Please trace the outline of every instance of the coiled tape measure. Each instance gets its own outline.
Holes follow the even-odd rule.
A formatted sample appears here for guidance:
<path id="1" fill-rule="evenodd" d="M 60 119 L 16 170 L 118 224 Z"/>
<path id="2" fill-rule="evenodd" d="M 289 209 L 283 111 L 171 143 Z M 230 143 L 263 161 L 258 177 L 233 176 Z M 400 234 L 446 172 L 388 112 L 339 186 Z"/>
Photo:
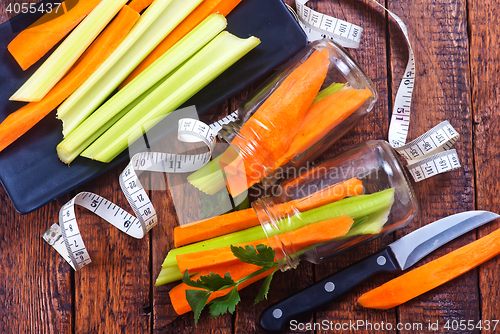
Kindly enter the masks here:
<path id="1" fill-rule="evenodd" d="M 210 161 L 216 137 L 223 125 L 239 119 L 236 111 L 211 125 L 192 119 L 180 119 L 178 126 L 178 139 L 185 142 L 203 142 L 210 151 L 197 155 L 186 155 L 150 152 L 136 153 L 119 178 L 120 186 L 133 210 L 134 216 L 113 203 L 98 195 L 87 192 L 79 193 L 61 208 L 59 215 L 59 224 L 55 223 L 42 235 L 43 239 L 56 249 L 67 262 L 77 271 L 92 261 L 85 246 L 76 222 L 75 205 L 83 206 L 130 236 L 141 239 L 158 221 L 155 210 L 144 188 L 139 180 L 137 171 L 151 171 L 173 173 L 193 172 L 199 169 Z M 405 37 L 408 48 L 409 58 L 404 75 L 397 92 L 390 124 L 388 140 L 391 145 L 408 163 L 407 168 L 416 182 L 461 167 L 456 150 L 450 149 L 460 135 L 446 120 L 410 143 L 405 145 L 409 127 L 411 102 L 415 77 L 415 61 L 406 26 L 401 19 L 376 1 L 370 0 L 376 5 L 383 8 L 397 23 Z M 363 28 L 315 11 L 306 6 L 307 0 L 295 0 L 296 11 L 291 10 L 310 41 L 328 38 L 345 47 L 352 48 L 359 48 Z"/>

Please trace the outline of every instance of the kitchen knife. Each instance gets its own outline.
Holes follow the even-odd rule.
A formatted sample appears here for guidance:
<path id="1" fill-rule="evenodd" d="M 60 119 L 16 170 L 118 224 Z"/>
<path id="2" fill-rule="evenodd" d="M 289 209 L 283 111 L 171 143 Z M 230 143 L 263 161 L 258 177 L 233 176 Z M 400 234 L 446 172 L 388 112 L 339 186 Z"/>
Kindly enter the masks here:
<path id="1" fill-rule="evenodd" d="M 380 272 L 392 272 L 405 270 L 436 249 L 459 236 L 499 217 L 499 215 L 488 211 L 469 211 L 446 217 L 418 229 L 392 243 L 380 251 L 344 269 L 269 307 L 261 315 L 260 324 L 267 332 L 281 332 L 289 321 L 305 312 L 309 312 L 335 300 L 370 277 Z"/>

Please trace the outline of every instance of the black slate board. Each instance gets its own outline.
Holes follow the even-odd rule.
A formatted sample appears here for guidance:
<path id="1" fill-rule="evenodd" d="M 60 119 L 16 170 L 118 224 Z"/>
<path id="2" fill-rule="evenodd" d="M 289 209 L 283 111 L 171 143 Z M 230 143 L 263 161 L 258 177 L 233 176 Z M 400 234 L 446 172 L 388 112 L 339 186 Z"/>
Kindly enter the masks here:
<path id="1" fill-rule="evenodd" d="M 130 158 L 126 151 L 108 165 L 82 158 L 78 158 L 68 167 L 57 159 L 55 147 L 62 139 L 62 123 L 55 119 L 54 111 L 17 141 L 0 153 L 0 180 L 8 194 L 16 210 L 23 215 L 35 210 L 91 180 Z M 243 0 L 228 17 L 228 31 L 239 37 L 255 36 L 261 39 L 261 44 L 209 85 L 187 102 L 185 106 L 195 105 L 200 116 L 216 105 L 231 97 L 251 83 L 268 73 L 290 58 L 307 44 L 307 40 L 302 30 L 280 0 Z M 22 85 L 43 61 L 46 57 L 26 71 L 22 71 L 8 51 L 7 46 L 17 33 L 13 33 L 12 22 L 16 27 L 29 25 L 36 18 L 29 14 L 21 14 L 0 25 L 0 122 L 4 120 L 9 114 L 21 107 L 24 103 L 8 101 L 9 97 Z"/>

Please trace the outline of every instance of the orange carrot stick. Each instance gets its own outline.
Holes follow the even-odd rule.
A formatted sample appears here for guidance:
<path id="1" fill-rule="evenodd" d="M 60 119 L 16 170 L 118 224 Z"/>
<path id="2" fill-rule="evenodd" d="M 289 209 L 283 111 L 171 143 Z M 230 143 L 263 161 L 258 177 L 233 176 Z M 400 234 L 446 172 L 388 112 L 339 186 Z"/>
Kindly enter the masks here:
<path id="1" fill-rule="evenodd" d="M 399 305 L 435 288 L 455 278 L 500 254 L 500 228 L 492 233 L 484 237 L 413 270 L 402 275 L 364 294 L 358 299 L 358 303 L 367 308 L 388 309 Z"/>
<path id="2" fill-rule="evenodd" d="M 55 14 L 47 13 L 29 27 L 16 36 L 7 47 L 7 48 L 24 71 L 40 59 L 65 36 L 98 5 L 101 0 L 86 0 L 80 1 L 68 12 L 56 18 L 50 19 Z M 62 12 L 66 5 L 64 1 L 57 10 Z"/>
<path id="3" fill-rule="evenodd" d="M 253 208 L 238 211 L 180 226 L 174 227 L 174 239 L 175 247 L 179 247 L 191 243 L 212 238 L 256 226 L 260 224 L 259 220 Z M 305 211 L 319 207 L 328 203 L 340 200 L 348 196 L 362 195 L 363 191 L 362 181 L 353 178 L 318 191 L 303 198 L 284 203 L 282 211 L 290 212 L 292 206 L 296 208 L 300 211 Z"/>
<path id="4" fill-rule="evenodd" d="M 129 4 L 129 6 L 137 12 L 140 13 L 154 1 L 155 0 L 132 0 Z"/>
<path id="5" fill-rule="evenodd" d="M 120 89 L 130 82 L 156 60 L 160 57 L 195 27 L 211 14 L 216 13 L 226 16 L 242 1 L 240 0 L 204 0 L 201 4 L 176 27 L 132 72 L 120 86 Z M 133 0 L 136 2 L 151 2 L 151 0 Z"/>
<path id="6" fill-rule="evenodd" d="M 216 268 L 215 267 L 209 272 L 202 272 L 192 277 L 193 281 L 204 275 L 209 275 L 210 272 L 218 274 L 222 276 L 227 272 L 229 272 L 233 280 L 236 281 L 245 277 L 262 268 L 251 264 L 244 263 L 238 261 L 238 263 L 228 266 L 223 265 Z M 181 283 L 168 292 L 175 311 L 179 315 L 189 312 L 191 309 L 186 299 L 186 290 L 197 289 L 197 288 L 190 287 L 184 283 Z M 269 270 L 246 281 L 237 286 L 238 291 L 263 278 L 271 274 L 275 268 Z M 228 289 L 220 291 L 212 293 L 207 302 L 207 303 L 216 298 L 226 294 L 232 289 Z"/>
<path id="7" fill-rule="evenodd" d="M 354 221 L 348 216 L 344 216 L 305 226 L 296 230 L 279 235 L 279 240 L 274 237 L 269 240 L 265 239 L 243 244 L 237 246 L 242 247 L 249 245 L 256 247 L 261 244 L 271 246 L 275 251 L 278 258 L 283 246 L 287 252 L 291 251 L 296 252 L 315 243 L 327 241 L 346 235 Z M 178 267 L 181 272 L 187 270 L 191 273 L 203 271 L 211 271 L 214 266 L 235 264 L 240 261 L 232 252 L 230 246 L 221 248 L 192 253 L 180 254 L 176 256 Z"/>
<path id="8" fill-rule="evenodd" d="M 302 153 L 312 146 L 353 113 L 369 98 L 373 96 L 371 92 L 368 88 L 362 89 L 356 89 L 349 87 L 328 96 L 318 102 L 313 104 L 303 120 L 299 131 L 293 139 L 292 143 L 285 154 L 276 162 L 276 167 L 284 165 L 291 159 L 298 154 Z"/>
<path id="9" fill-rule="evenodd" d="M 139 14 L 128 6 L 124 6 L 114 20 L 102 33 L 85 52 L 74 67 L 41 101 L 29 103 L 8 116 L 0 125 L 0 152 L 17 139 L 31 128 L 53 110 L 61 103 L 83 83 L 114 50 L 121 42 L 135 23 L 139 17 Z"/>
<path id="10" fill-rule="evenodd" d="M 318 93 L 325 79 L 330 63 L 327 49 L 315 52 L 305 61 L 290 73 L 264 102 L 250 119 L 244 123 L 239 132 L 240 136 L 236 136 L 231 143 L 232 147 L 225 151 L 219 161 L 226 175 L 226 183 L 232 196 L 237 196 L 257 182 L 266 175 L 265 167 L 274 167 L 276 160 L 280 158 L 281 154 L 287 150 L 291 140 L 298 130 L 299 126 Z"/>

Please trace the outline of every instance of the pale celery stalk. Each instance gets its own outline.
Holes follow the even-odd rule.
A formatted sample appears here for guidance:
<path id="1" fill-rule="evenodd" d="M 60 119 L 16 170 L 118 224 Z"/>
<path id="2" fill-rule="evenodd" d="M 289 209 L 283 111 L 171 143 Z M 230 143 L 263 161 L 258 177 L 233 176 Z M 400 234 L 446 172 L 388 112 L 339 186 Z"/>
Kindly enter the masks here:
<path id="1" fill-rule="evenodd" d="M 314 103 L 318 102 L 323 99 L 329 96 L 330 95 L 335 93 L 346 87 L 346 84 L 340 83 L 332 83 L 332 84 L 319 92 L 313 102 Z"/>
<path id="2" fill-rule="evenodd" d="M 76 128 L 69 134 L 64 139 L 57 147 L 58 155 L 63 162 L 69 163 L 74 159 L 82 152 L 95 140 L 111 126 L 114 122 L 106 126 L 102 126 L 118 115 L 125 115 L 122 111 L 126 107 L 163 78 L 173 71 L 198 51 L 226 27 L 226 20 L 222 15 L 216 14 L 212 14 L 146 69 L 87 118 Z"/>
<path id="3" fill-rule="evenodd" d="M 162 84 L 169 76 L 167 75 L 159 81 L 138 97 L 127 106 L 121 110 L 115 115 L 100 125 L 102 128 L 106 129 L 110 127 L 147 97 L 147 96 Z M 57 147 L 57 153 L 60 160 L 66 163 L 73 161 L 78 156 L 80 152 L 73 152 L 67 151 L 66 147 L 75 146 L 78 144 L 72 141 L 74 137 L 66 137 Z M 91 142 L 97 139 L 102 132 L 96 131 L 87 138 Z"/>
<path id="4" fill-rule="evenodd" d="M 138 21 L 117 48 L 103 63 L 58 109 L 58 116 L 63 122 L 63 132 L 65 136 L 71 132 L 101 104 L 151 51 L 199 4 L 202 0 L 155 0 L 141 16 Z"/>
<path id="5" fill-rule="evenodd" d="M 376 234 L 381 232 L 383 227 L 387 221 L 391 211 L 392 201 L 391 204 L 385 208 L 378 211 L 367 216 L 367 218 L 357 225 L 352 227 L 346 235 L 341 238 L 342 239 L 347 238 L 353 236 L 367 234 Z"/>
<path id="6" fill-rule="evenodd" d="M 118 12 L 128 0 L 102 0 L 71 33 L 43 64 L 39 68 L 10 98 L 10 100 L 32 102 L 39 101 L 49 92 L 74 64 L 87 48 Z"/>
<path id="7" fill-rule="evenodd" d="M 347 215 L 355 220 L 379 211 L 386 208 L 393 203 L 394 197 L 394 188 L 390 188 L 373 194 L 356 196 L 337 201 L 293 216 L 288 219 L 281 220 L 278 224 L 281 226 L 280 231 L 289 231 L 297 229 L 307 225 Z M 189 253 L 241 244 L 266 238 L 266 234 L 261 226 L 257 226 L 251 228 L 217 237 L 189 245 L 173 249 L 169 252 L 162 265 L 163 268 L 177 266 L 176 255 Z M 280 233 L 276 230 L 268 230 L 268 236 L 270 237 Z"/>
<path id="8" fill-rule="evenodd" d="M 218 162 L 221 155 L 219 155 L 208 164 L 188 176 L 187 181 L 199 190 L 207 194 L 212 195 L 222 189 L 225 185 L 224 176 L 222 171 Z M 346 84 L 338 83 L 332 83 L 332 84 L 319 92 L 316 97 L 313 103 L 319 102 L 322 99 L 341 90 L 346 87 Z"/>
<path id="9" fill-rule="evenodd" d="M 225 186 L 224 177 L 219 162 L 221 155 L 220 155 L 214 159 L 197 171 L 188 176 L 187 180 L 194 186 L 205 193 L 211 195 L 215 194 Z"/>
<path id="10" fill-rule="evenodd" d="M 109 162 L 127 148 L 128 144 L 136 139 L 151 128 L 165 116 L 176 109 L 261 42 L 258 38 L 252 37 L 241 39 L 225 31 L 215 38 L 179 68 L 159 87 L 133 109 L 117 122 L 88 148 L 83 152 L 82 156 L 104 162 Z"/>

